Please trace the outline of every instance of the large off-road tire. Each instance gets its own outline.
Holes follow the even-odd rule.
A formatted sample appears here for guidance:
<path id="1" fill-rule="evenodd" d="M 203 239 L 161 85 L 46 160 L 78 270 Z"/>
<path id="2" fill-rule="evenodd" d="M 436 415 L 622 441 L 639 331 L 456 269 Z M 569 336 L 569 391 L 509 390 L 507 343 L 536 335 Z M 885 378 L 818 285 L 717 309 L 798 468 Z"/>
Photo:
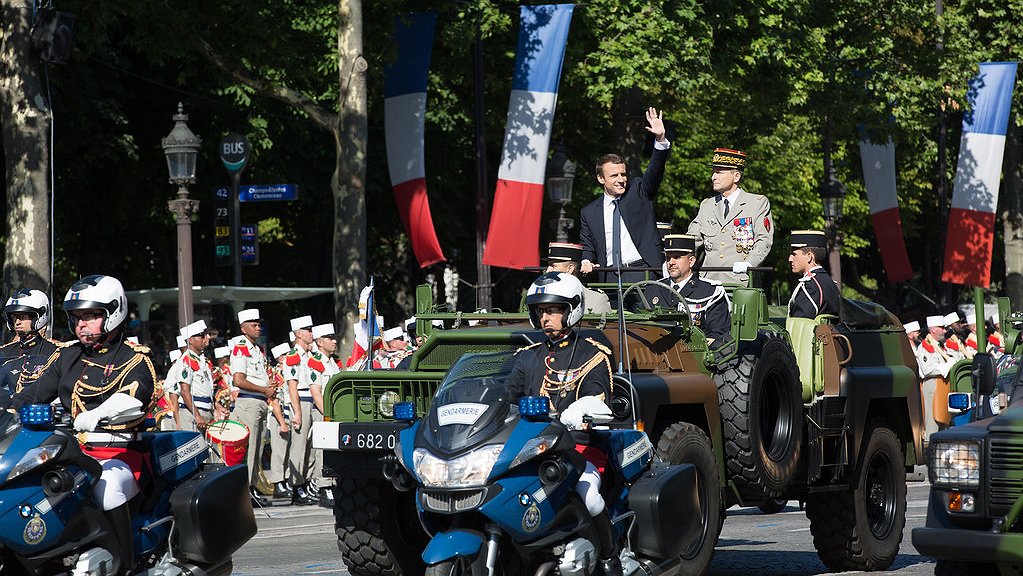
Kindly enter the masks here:
<path id="1" fill-rule="evenodd" d="M 657 453 L 660 458 L 671 464 L 691 464 L 696 468 L 698 480 L 698 489 L 702 513 L 700 537 L 690 548 L 682 553 L 679 574 L 687 576 L 697 576 L 705 574 L 712 558 L 723 521 L 723 510 L 721 504 L 721 485 L 712 443 L 703 430 L 694 425 L 682 422 L 674 424 L 664 431 L 657 444 Z"/>
<path id="2" fill-rule="evenodd" d="M 937 560 L 934 571 L 935 576 L 980 576 L 998 574 L 998 570 L 995 565 L 987 563 L 977 563 L 957 562 L 945 560 Z"/>
<path id="3" fill-rule="evenodd" d="M 796 471 L 800 456 L 803 431 L 802 400 L 798 369 L 792 350 L 782 338 L 763 338 L 758 349 L 743 350 L 716 375 L 725 443 L 726 472 L 745 504 L 757 504 L 766 499 L 783 495 Z"/>
<path id="4" fill-rule="evenodd" d="M 868 439 L 862 460 L 858 464 L 853 490 L 839 493 L 809 493 L 806 508 L 815 547 L 822 562 L 830 569 L 836 571 L 859 570 L 871 571 L 887 569 L 895 559 L 902 539 L 906 509 L 906 482 L 902 445 L 894 431 L 876 423 L 863 437 Z"/>
<path id="5" fill-rule="evenodd" d="M 411 576 L 424 573 L 424 566 L 420 556 L 428 541 L 417 517 L 414 492 L 397 492 L 389 481 L 372 479 L 339 478 L 335 496 L 334 514 L 338 548 L 345 564 L 352 576 Z"/>
<path id="6" fill-rule="evenodd" d="M 758 507 L 764 514 L 775 514 L 784 510 L 787 506 L 788 500 L 784 498 L 767 498 L 760 503 Z"/>

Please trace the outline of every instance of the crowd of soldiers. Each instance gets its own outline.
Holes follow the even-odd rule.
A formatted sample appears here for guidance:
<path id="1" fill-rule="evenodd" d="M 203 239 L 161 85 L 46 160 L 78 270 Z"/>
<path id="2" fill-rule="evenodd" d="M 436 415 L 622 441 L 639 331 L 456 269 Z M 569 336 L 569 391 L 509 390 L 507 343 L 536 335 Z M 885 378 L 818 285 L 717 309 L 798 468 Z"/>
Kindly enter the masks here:
<path id="1" fill-rule="evenodd" d="M 971 359 L 979 352 L 988 352 L 997 360 L 1004 354 L 1004 340 L 1000 331 L 1000 320 L 997 312 L 984 319 L 987 337 L 986 342 L 977 342 L 977 315 L 971 312 L 961 316 L 959 312 L 954 311 L 947 314 L 927 316 L 923 328 L 917 319 L 903 325 L 917 360 L 924 401 L 925 437 L 950 424 L 946 406 L 934 404 L 934 399 L 947 397 L 949 372 L 955 363 L 964 359 Z M 1006 399 L 996 394 L 982 409 L 991 413 L 997 413 Z"/>

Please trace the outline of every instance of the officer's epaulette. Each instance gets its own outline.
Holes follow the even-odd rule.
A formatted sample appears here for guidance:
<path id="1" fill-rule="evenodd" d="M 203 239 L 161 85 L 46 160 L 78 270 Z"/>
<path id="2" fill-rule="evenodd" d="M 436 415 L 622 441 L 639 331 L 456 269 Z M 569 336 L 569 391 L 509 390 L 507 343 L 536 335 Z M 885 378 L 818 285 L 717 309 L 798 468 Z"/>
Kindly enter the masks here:
<path id="1" fill-rule="evenodd" d="M 722 282 L 717 280 L 706 278 L 701 278 L 702 281 L 708 284 L 715 286 L 721 286 Z"/>
<path id="2" fill-rule="evenodd" d="M 290 366 L 294 366 L 299 364 L 301 359 L 295 348 L 291 351 L 284 359 L 286 365 Z"/>
<path id="3" fill-rule="evenodd" d="M 47 337 L 45 340 L 58 347 L 63 343 L 52 338 Z"/>
<path id="4" fill-rule="evenodd" d="M 75 340 L 68 340 L 70 341 L 60 342 L 56 344 L 58 348 L 64 349 L 65 348 L 69 348 L 76 344 L 79 341 Z"/>
<path id="5" fill-rule="evenodd" d="M 538 343 L 531 344 L 527 346 L 522 347 L 516 350 L 516 353 L 530 349 L 534 348 L 540 345 L 543 342 L 536 342 Z"/>
<path id="6" fill-rule="evenodd" d="M 592 338 L 587 337 L 585 340 L 586 341 L 593 345 L 599 350 L 604 353 L 610 356 L 612 352 L 611 349 L 606 346 L 598 341 Z"/>
<path id="7" fill-rule="evenodd" d="M 126 340 L 125 343 L 130 348 L 137 353 L 148 354 L 152 351 L 149 347 L 141 344 L 137 344 L 131 341 Z"/>

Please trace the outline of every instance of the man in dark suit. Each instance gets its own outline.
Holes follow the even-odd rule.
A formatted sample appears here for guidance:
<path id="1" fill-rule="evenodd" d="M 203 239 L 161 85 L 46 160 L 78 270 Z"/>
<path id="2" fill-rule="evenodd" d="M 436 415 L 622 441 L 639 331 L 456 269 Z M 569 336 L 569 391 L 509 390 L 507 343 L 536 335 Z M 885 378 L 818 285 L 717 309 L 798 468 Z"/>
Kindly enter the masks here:
<path id="1" fill-rule="evenodd" d="M 596 165 L 596 177 L 605 193 L 581 210 L 580 242 L 584 246 L 582 266 L 583 273 L 588 273 L 596 267 L 612 268 L 616 265 L 660 267 L 663 262 L 660 234 L 657 229 L 653 203 L 663 177 L 665 164 L 671 144 L 666 138 L 662 112 L 650 107 L 646 112 L 647 130 L 655 136 L 654 150 L 647 168 L 642 177 L 627 179 L 625 161 L 615 153 L 601 156 Z M 637 281 L 646 278 L 644 273 L 623 274 L 624 281 Z"/>

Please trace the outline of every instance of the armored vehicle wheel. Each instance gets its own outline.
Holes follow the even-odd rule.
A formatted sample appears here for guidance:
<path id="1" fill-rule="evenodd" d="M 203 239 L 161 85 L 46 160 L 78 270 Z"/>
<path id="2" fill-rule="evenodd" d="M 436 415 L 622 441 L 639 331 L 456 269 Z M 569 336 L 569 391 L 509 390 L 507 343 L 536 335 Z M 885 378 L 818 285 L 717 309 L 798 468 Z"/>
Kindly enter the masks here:
<path id="1" fill-rule="evenodd" d="M 800 458 L 802 438 L 802 400 L 797 367 L 793 353 L 785 341 L 779 338 L 765 338 L 758 354 L 752 350 L 743 351 L 716 375 L 725 443 L 726 471 L 745 503 L 758 503 L 783 494 L 795 473 Z"/>
<path id="2" fill-rule="evenodd" d="M 841 493 L 809 493 L 806 508 L 815 547 L 821 560 L 830 569 L 835 571 L 856 570 L 886 570 L 894 560 L 898 552 L 905 523 L 906 501 L 906 485 L 902 447 L 896 434 L 887 427 L 876 425 L 863 436 L 869 439 L 857 471 L 853 490 Z"/>
<path id="3" fill-rule="evenodd" d="M 335 497 L 334 514 L 338 548 L 348 569 L 353 576 L 396 576 L 421 574 L 424 568 L 420 555 L 428 540 L 417 517 L 414 492 L 397 492 L 388 481 L 356 478 L 339 479 Z"/>
<path id="4" fill-rule="evenodd" d="M 758 507 L 764 514 L 774 514 L 780 512 L 786 508 L 788 500 L 783 498 L 768 498 L 761 502 Z"/>
<path id="5" fill-rule="evenodd" d="M 705 573 L 711 560 L 723 520 L 721 501 L 720 481 L 712 443 L 703 430 L 694 425 L 682 422 L 673 424 L 662 433 L 657 445 L 657 454 L 665 461 L 672 464 L 691 464 L 697 469 L 699 496 L 703 516 L 701 524 L 702 529 L 700 537 L 689 550 L 684 551 L 681 556 L 682 560 L 679 575 L 701 575 Z"/>
<path id="6" fill-rule="evenodd" d="M 997 574 L 999 570 L 993 565 L 985 563 L 978 563 L 956 562 L 944 560 L 938 560 L 936 564 L 934 572 L 935 576 L 977 576 Z"/>

